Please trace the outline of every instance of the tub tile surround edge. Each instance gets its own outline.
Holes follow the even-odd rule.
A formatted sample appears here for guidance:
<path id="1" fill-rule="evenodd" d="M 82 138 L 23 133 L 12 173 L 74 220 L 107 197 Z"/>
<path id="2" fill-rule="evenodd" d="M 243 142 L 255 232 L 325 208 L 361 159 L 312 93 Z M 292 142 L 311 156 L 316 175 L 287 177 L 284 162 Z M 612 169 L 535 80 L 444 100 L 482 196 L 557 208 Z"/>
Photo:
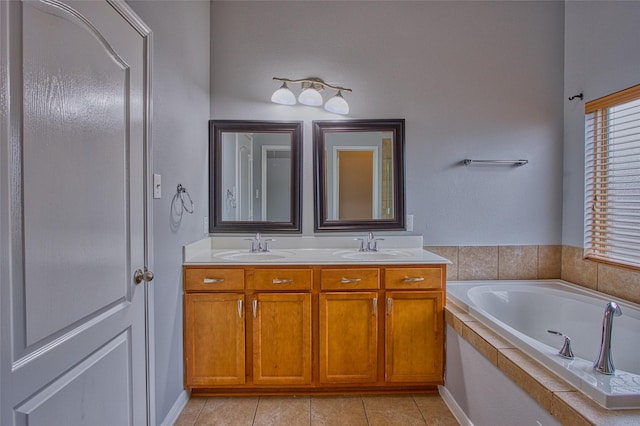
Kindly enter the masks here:
<path id="1" fill-rule="evenodd" d="M 424 246 L 425 249 L 450 260 L 452 264 L 447 266 L 447 281 L 470 280 L 485 280 L 508 279 L 522 280 L 527 279 L 547 279 L 560 278 L 562 262 L 562 245 L 503 245 L 499 246 Z"/>
<path id="2" fill-rule="evenodd" d="M 635 270 L 592 261 L 584 258 L 583 249 L 569 246 L 563 246 L 562 257 L 562 279 L 579 285 L 635 303 L 640 303 L 640 272 Z"/>
<path id="3" fill-rule="evenodd" d="M 456 305 L 448 302 L 445 308 L 445 321 L 488 360 L 522 389 L 533 399 L 564 425 L 597 425 L 618 426 L 637 425 L 640 418 L 640 410 L 608 410 L 600 406 L 522 351 L 501 337 Z"/>
<path id="4" fill-rule="evenodd" d="M 563 245 L 506 245 L 502 246 L 424 246 L 425 249 L 450 260 L 452 264 L 447 266 L 447 281 L 472 280 L 516 280 L 539 279 L 560 279 L 634 303 L 640 303 L 640 271 L 614 266 L 585 259 L 582 248 Z"/>

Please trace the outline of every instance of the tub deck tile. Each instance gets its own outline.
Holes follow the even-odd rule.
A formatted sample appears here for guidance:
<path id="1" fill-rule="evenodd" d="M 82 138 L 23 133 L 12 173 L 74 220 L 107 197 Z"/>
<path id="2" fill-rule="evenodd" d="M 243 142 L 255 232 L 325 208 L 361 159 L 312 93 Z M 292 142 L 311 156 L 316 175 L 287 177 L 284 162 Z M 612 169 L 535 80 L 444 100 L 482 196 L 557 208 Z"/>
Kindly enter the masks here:
<path id="1" fill-rule="evenodd" d="M 463 332 L 462 336 L 480 352 L 484 354 L 487 359 L 497 366 L 498 358 L 498 349 L 514 348 L 514 345 L 510 343 L 506 340 L 499 336 L 482 323 L 477 321 L 464 322 Z"/>
<path id="2" fill-rule="evenodd" d="M 554 392 L 553 409 L 552 414 L 564 424 L 569 425 L 581 425 L 614 426 L 638 426 L 640 423 L 640 409 L 628 410 L 608 410 L 602 407 L 586 396 L 579 392 Z M 576 420 L 581 418 L 581 423 Z"/>
<path id="3" fill-rule="evenodd" d="M 453 314 L 456 314 L 452 317 L 462 322 L 473 321 L 478 321 L 474 317 L 469 314 L 462 308 L 455 304 L 456 303 L 449 302 L 445 307 L 446 310 Z"/>
<path id="4" fill-rule="evenodd" d="M 524 373 L 532 377 L 537 382 L 548 389 L 553 392 L 570 391 L 575 391 L 573 386 L 553 373 L 533 358 L 518 349 L 500 349 L 500 357 L 506 362 L 507 360 L 512 363 Z"/>
<path id="5" fill-rule="evenodd" d="M 473 324 L 473 322 L 467 322 L 463 324 L 463 330 L 462 337 L 466 340 L 488 360 L 493 364 L 497 366 L 497 349 L 484 339 L 483 339 L 482 335 L 478 333 L 468 326 L 469 324 Z"/>
<path id="6" fill-rule="evenodd" d="M 475 321 L 475 319 L 468 314 L 459 307 L 452 303 L 449 303 L 445 308 L 445 319 L 446 323 L 450 325 L 455 329 L 458 334 L 462 335 L 463 331 L 464 323 L 468 321 Z"/>

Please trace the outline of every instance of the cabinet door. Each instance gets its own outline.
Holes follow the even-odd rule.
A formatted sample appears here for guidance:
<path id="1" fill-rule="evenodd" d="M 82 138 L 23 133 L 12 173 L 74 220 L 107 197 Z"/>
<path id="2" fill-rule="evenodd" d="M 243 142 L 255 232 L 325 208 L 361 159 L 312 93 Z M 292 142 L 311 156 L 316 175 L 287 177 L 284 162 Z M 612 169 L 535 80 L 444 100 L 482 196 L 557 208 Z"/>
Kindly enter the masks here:
<path id="1" fill-rule="evenodd" d="M 320 383 L 360 383 L 375 382 L 377 378 L 377 292 L 358 292 L 346 293 L 320 293 Z"/>
<path id="2" fill-rule="evenodd" d="M 245 384 L 245 344 L 244 295 L 225 293 L 219 294 L 211 293 L 205 294 L 193 293 L 184 295 L 185 305 L 184 343 L 185 373 L 185 387 L 190 388 L 196 386 L 230 385 Z"/>
<path id="3" fill-rule="evenodd" d="M 260 293 L 255 295 L 252 301 L 253 325 L 253 384 L 274 385 L 295 385 L 311 383 L 311 295 L 307 293 Z"/>
<path id="4" fill-rule="evenodd" d="M 444 329 L 443 306 L 443 292 L 386 292 L 386 339 L 385 352 L 386 358 L 385 379 L 389 382 L 443 382 L 443 339 Z"/>

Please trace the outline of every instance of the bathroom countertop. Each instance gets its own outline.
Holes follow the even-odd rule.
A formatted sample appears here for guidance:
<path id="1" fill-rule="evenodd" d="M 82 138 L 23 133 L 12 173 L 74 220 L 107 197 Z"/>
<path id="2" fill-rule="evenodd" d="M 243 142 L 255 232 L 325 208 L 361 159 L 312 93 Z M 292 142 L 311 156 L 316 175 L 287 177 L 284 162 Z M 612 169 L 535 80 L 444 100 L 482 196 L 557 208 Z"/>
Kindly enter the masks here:
<path id="1" fill-rule="evenodd" d="M 241 237 L 210 237 L 183 247 L 183 264 L 188 265 L 201 265 L 205 264 L 218 265 L 333 265 L 345 264 L 349 265 L 368 264 L 452 264 L 449 260 L 423 249 L 422 244 L 422 236 L 381 236 L 378 243 L 379 251 L 369 252 L 358 251 L 359 242 L 353 240 L 362 236 L 308 237 L 274 237 L 270 243 L 272 251 L 264 253 L 251 253 L 249 249 L 251 236 Z M 271 236 L 262 236 L 263 241 L 272 238 Z"/>

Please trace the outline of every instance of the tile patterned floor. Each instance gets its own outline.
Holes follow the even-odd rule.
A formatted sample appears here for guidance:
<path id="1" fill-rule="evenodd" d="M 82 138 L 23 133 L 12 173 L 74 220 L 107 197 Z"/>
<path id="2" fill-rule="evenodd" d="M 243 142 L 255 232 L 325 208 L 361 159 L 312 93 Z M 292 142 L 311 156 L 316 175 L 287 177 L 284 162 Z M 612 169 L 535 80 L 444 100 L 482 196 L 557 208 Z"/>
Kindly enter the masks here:
<path id="1" fill-rule="evenodd" d="M 406 426 L 417 425 L 440 426 L 457 426 L 458 422 L 438 395 L 395 395 L 391 396 L 322 396 L 284 397 L 194 397 L 190 399 L 174 426 L 218 425 L 231 426 L 281 426 L 361 426 Z"/>

